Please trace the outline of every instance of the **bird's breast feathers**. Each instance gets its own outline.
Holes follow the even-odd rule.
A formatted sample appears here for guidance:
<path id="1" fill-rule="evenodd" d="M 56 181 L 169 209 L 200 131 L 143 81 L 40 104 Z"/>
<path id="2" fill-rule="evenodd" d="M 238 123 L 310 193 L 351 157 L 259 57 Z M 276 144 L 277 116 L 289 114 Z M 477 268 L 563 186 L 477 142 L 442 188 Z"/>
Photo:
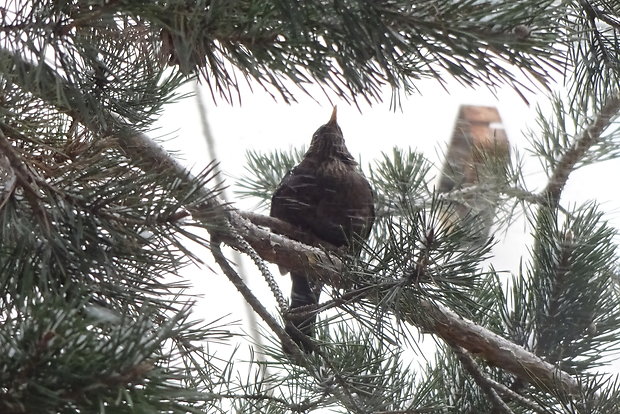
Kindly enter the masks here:
<path id="1" fill-rule="evenodd" d="M 359 173 L 355 167 L 351 165 L 343 163 L 340 159 L 334 159 L 330 158 L 320 163 L 318 163 L 315 174 L 318 176 L 329 177 L 339 177 L 346 176 L 352 173 Z"/>

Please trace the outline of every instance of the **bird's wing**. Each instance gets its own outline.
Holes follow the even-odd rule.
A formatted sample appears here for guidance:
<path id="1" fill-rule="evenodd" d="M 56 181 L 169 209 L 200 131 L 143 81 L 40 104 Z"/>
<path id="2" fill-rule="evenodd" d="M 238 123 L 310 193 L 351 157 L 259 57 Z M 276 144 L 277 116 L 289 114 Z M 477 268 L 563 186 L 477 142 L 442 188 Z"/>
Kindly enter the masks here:
<path id="1" fill-rule="evenodd" d="M 316 202 L 313 189 L 316 188 L 316 178 L 309 172 L 297 167 L 287 173 L 272 196 L 270 215 L 290 223 L 299 227 L 306 227 L 305 223 L 308 219 L 307 214 L 314 215 Z"/>
<path id="2" fill-rule="evenodd" d="M 343 245 L 347 241 L 343 233 L 342 222 L 339 218 L 339 213 L 328 207 L 332 204 L 326 192 L 330 191 L 323 180 L 317 178 L 311 169 L 298 165 L 285 176 L 272 198 L 270 215 L 285 221 L 313 234 L 319 238 L 337 246 Z"/>
<path id="3" fill-rule="evenodd" d="M 369 194 L 369 204 L 367 205 L 366 216 L 366 221 L 364 225 L 364 231 L 363 238 L 367 240 L 370 235 L 376 217 L 375 208 L 375 194 L 369 182 L 364 178 L 364 180 L 366 183 L 366 187 Z"/>

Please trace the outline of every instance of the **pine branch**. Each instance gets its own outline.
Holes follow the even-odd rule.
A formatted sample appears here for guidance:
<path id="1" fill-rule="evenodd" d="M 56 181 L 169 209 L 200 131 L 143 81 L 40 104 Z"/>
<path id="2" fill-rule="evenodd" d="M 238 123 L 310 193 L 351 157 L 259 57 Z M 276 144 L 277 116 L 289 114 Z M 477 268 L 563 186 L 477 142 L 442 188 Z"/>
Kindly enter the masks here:
<path id="1" fill-rule="evenodd" d="M 573 101 L 586 108 L 590 105 L 596 107 L 609 96 L 616 92 L 620 78 L 618 63 L 620 47 L 620 4 L 614 1 L 600 0 L 579 0 L 566 3 L 566 13 L 561 17 L 565 22 L 568 51 L 567 55 L 569 64 L 573 72 L 566 76 L 571 78 L 570 87 Z"/>
<path id="2" fill-rule="evenodd" d="M 546 201 L 539 206 L 535 224 L 535 242 L 532 250 L 533 262 L 527 277 L 514 284 L 517 302 L 524 300 L 523 304 L 516 306 L 520 314 L 515 320 L 532 319 L 525 325 L 530 327 L 529 335 L 535 339 L 534 350 L 548 361 L 568 369 L 579 371 L 591 368 L 600 360 L 603 349 L 610 350 L 617 346 L 617 340 L 610 334 L 616 327 L 616 313 L 610 266 L 616 261 L 615 248 L 612 239 L 614 232 L 600 219 L 601 215 L 592 203 L 574 211 L 565 211 L 560 204 L 561 196 L 571 173 L 580 165 L 584 165 L 592 152 L 610 137 L 602 137 L 620 114 L 620 94 L 617 90 L 611 95 L 606 97 L 597 113 L 584 122 L 586 108 L 581 103 L 571 113 L 576 131 L 567 131 L 565 119 L 567 114 L 560 100 L 556 101 L 557 126 L 542 121 L 543 131 L 542 140 L 534 143 L 538 153 L 547 159 L 551 172 L 547 185 L 538 197 Z M 558 226 L 558 211 L 564 211 L 566 219 L 565 228 L 560 230 Z M 531 341 L 522 337 L 519 341 L 525 345 Z M 589 328 L 598 324 L 604 327 L 600 330 Z M 524 299 L 531 295 L 532 300 Z"/>
<path id="3" fill-rule="evenodd" d="M 488 397 L 495 408 L 495 411 L 499 414 L 514 414 L 510 408 L 500 397 L 494 387 L 493 383 L 482 371 L 471 356 L 463 348 L 457 347 L 452 347 L 453 350 L 463 366 L 470 374 L 478 385 Z"/>
<path id="4" fill-rule="evenodd" d="M 247 286 L 243 280 L 231 266 L 221 250 L 220 243 L 217 235 L 212 237 L 212 241 L 211 252 L 216 262 L 231 282 L 243 296 L 246 301 L 261 318 L 278 337 L 291 351 L 295 360 L 303 360 L 304 357 L 302 352 L 276 320 L 271 315 Z"/>
<path id="5" fill-rule="evenodd" d="M 561 64 L 561 50 L 552 47 L 561 32 L 556 26 L 555 14 L 563 10 L 551 1 L 487 2 L 468 0 L 436 2 L 432 0 L 418 1 L 414 5 L 408 1 L 351 1 L 344 3 L 316 0 L 291 4 L 287 1 L 273 1 L 259 6 L 253 3 L 233 3 L 225 6 L 217 2 L 169 2 L 169 6 L 154 10 L 146 18 L 156 27 L 161 27 L 162 56 L 172 65 L 178 65 L 184 73 L 200 72 L 215 99 L 217 94 L 230 101 L 239 90 L 239 81 L 229 66 L 238 68 L 245 79 L 255 81 L 270 94 L 279 95 L 286 101 L 296 101 L 289 85 L 293 84 L 309 95 L 307 85 L 314 83 L 348 101 L 380 99 L 380 87 L 386 84 L 393 88 L 396 102 L 400 91 L 416 91 L 415 80 L 423 77 L 434 78 L 444 85 L 446 74 L 467 85 L 484 85 L 493 87 L 502 82 L 518 89 L 524 87 L 507 63 L 516 66 L 531 79 L 546 86 L 549 71 Z"/>
<path id="6" fill-rule="evenodd" d="M 213 191 L 205 187 L 195 188 L 195 181 L 180 163 L 172 158 L 163 148 L 152 141 L 144 134 L 125 125 L 119 129 L 123 139 L 119 139 L 119 143 L 129 158 L 146 171 L 168 171 L 182 181 L 180 189 L 199 193 L 205 200 L 201 206 L 191 205 L 185 207 L 197 215 L 205 211 L 204 220 L 209 230 L 219 235 L 222 241 L 245 252 L 233 235 L 223 232 L 229 222 L 263 259 L 281 265 L 288 269 L 308 269 L 317 273 L 321 280 L 336 287 L 342 286 L 340 271 L 342 267 L 340 260 L 322 251 L 273 233 L 257 226 L 240 216 L 238 212 L 224 205 L 214 196 Z M 563 391 L 573 395 L 579 388 L 577 381 L 567 373 L 557 369 L 530 352 L 459 315 L 437 303 L 421 299 L 418 312 L 405 315 L 407 321 L 428 332 L 435 333 L 453 346 L 460 346 L 484 358 L 491 364 L 502 367 L 528 382 L 532 381 L 544 390 L 559 388 Z M 22 86 L 35 95 L 62 110 L 71 109 L 73 115 L 84 125 L 94 132 L 102 131 L 96 117 L 89 117 L 90 111 L 82 107 L 68 108 L 56 96 L 71 96 L 79 93 L 53 74 L 54 70 L 41 63 L 38 68 L 40 75 L 36 83 Z M 0 50 L 0 58 L 11 61 L 23 71 L 33 66 L 6 50 Z M 106 118 L 114 123 L 114 117 Z M 271 328 L 277 332 L 280 326 Z M 105 113 L 104 108 L 99 109 Z"/>
<path id="7" fill-rule="evenodd" d="M 617 247 L 614 242 L 617 232 L 603 219 L 604 215 L 592 204 L 587 204 L 580 208 L 569 211 L 563 224 L 559 219 L 557 210 L 549 211 L 543 207 L 537 217 L 535 240 L 531 263 L 526 267 L 527 271 L 516 279 L 514 285 L 514 313 L 507 318 L 509 326 L 520 326 L 528 333 L 513 331 L 512 337 L 521 344 L 532 349 L 547 360 L 573 372 L 583 372 L 603 364 L 604 355 L 618 349 L 617 328 L 620 316 L 615 276 L 617 269 Z"/>
<path id="8" fill-rule="evenodd" d="M 339 387 L 329 387 L 329 393 L 335 395 L 337 399 L 344 401 L 347 406 L 354 407 L 354 412 L 364 413 L 366 411 L 361 408 L 359 399 L 355 394 L 355 387 L 350 384 L 348 380 L 341 375 L 328 356 L 319 349 L 314 350 L 321 358 L 321 362 L 329 369 L 331 378 L 326 379 L 320 377 L 325 374 L 324 370 L 317 370 L 311 364 L 310 360 L 292 340 L 291 338 L 271 315 L 247 286 L 242 279 L 231 266 L 223 254 L 220 247 L 219 235 L 214 235 L 212 240 L 211 251 L 216 262 L 225 274 L 254 310 L 267 324 L 273 332 L 277 335 L 284 347 L 291 352 L 291 356 L 296 363 L 306 367 L 318 379 L 328 382 L 334 381 Z M 311 340 L 302 337 L 302 340 Z M 231 230 L 229 234 L 235 231 Z"/>
<path id="9" fill-rule="evenodd" d="M 542 197 L 548 200 L 551 206 L 557 206 L 560 200 L 561 194 L 568 180 L 570 174 L 574 169 L 577 163 L 582 160 L 592 146 L 596 144 L 605 130 L 609 127 L 620 112 L 620 93 L 617 92 L 613 95 L 609 96 L 593 119 L 581 132 L 556 165 L 546 187 L 542 193 Z"/>
<path id="10" fill-rule="evenodd" d="M 47 213 L 40 203 L 40 194 L 37 188 L 37 180 L 34 178 L 21 158 L 14 150 L 0 127 L 0 149 L 3 155 L 9 160 L 10 172 L 15 178 L 16 184 L 24 190 L 24 195 L 30 206 L 35 216 L 40 222 L 40 227 L 44 232 L 45 236 L 49 238 L 51 233 L 50 220 Z"/>
<path id="11" fill-rule="evenodd" d="M 565 392 L 573 395 L 578 389 L 578 383 L 574 378 L 519 346 L 480 326 L 437 303 L 425 300 L 420 300 L 416 314 L 400 315 L 408 321 L 424 330 L 438 335 L 451 345 L 460 346 L 485 359 L 491 364 L 502 367 L 528 382 L 533 382 L 547 390 L 559 387 Z M 231 223 L 265 260 L 284 266 L 289 269 L 310 269 L 324 282 L 336 287 L 343 287 L 341 274 L 342 264 L 340 260 L 321 251 L 264 230 L 235 214 L 231 218 Z"/>
<path id="12" fill-rule="evenodd" d="M 296 240 L 308 245 L 317 247 L 322 246 L 328 250 L 335 251 L 337 248 L 313 235 L 303 231 L 297 227 L 290 224 L 282 220 L 273 217 L 245 211 L 239 211 L 239 214 L 244 218 L 249 220 L 256 225 L 270 228 L 272 232 L 284 235 L 291 239 Z"/>

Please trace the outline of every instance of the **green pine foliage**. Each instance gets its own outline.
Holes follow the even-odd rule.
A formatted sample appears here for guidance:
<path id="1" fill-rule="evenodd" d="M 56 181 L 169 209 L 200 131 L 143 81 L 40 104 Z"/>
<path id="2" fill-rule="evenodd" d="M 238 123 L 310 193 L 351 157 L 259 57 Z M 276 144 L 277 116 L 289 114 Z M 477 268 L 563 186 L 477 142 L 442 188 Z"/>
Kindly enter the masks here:
<path id="1" fill-rule="evenodd" d="M 579 372 L 598 367 L 603 363 L 602 358 L 614 351 L 618 344 L 614 342 L 620 315 L 620 304 L 616 287 L 617 266 L 615 237 L 617 232 L 605 222 L 596 204 L 587 204 L 572 212 L 564 220 L 560 219 L 553 212 L 543 211 L 539 216 L 532 262 L 516 282 L 516 291 L 529 292 L 527 298 L 516 296 L 520 300 L 526 299 L 524 303 L 516 303 L 515 307 L 526 314 L 514 316 L 520 320 L 526 320 L 526 330 L 535 334 L 525 345 L 530 346 L 537 353 L 561 367 Z"/>
<path id="2" fill-rule="evenodd" d="M 620 385 L 617 376 L 600 373 L 620 346 L 617 231 L 607 222 L 608 212 L 595 202 L 571 206 L 562 199 L 563 188 L 574 170 L 620 155 L 617 121 L 620 110 L 620 6 L 614 1 L 469 0 L 423 1 L 379 0 L 85 1 L 13 0 L 0 7 L 0 413 L 344 412 L 369 413 L 620 413 Z M 539 159 L 550 180 L 540 193 L 530 191 L 515 153 L 509 163 L 484 162 L 493 179 L 482 185 L 439 194 L 432 185 L 438 173 L 421 153 L 396 148 L 364 168 L 376 192 L 377 219 L 372 236 L 355 259 L 340 251 L 331 255 L 343 263 L 341 285 L 327 284 L 317 327 L 318 351 L 294 362 L 282 353 L 277 325 L 285 317 L 253 306 L 270 328 L 260 327 L 268 345 L 256 345 L 243 367 L 235 364 L 236 355 L 215 354 L 210 344 L 232 340 L 227 319 L 199 320 L 182 269 L 189 262 L 202 262 L 222 241 L 262 261 L 247 243 L 252 235 L 236 220 L 234 206 L 220 204 L 214 164 L 194 178 L 156 146 L 139 141 L 166 104 L 181 98 L 176 91 L 187 81 L 201 80 L 216 100 L 241 101 L 240 84 L 261 88 L 288 103 L 311 85 L 319 85 L 327 96 L 354 102 L 383 100 L 384 85 L 390 86 L 394 105 L 403 94 L 415 92 L 417 79 L 435 78 L 444 88 L 449 77 L 469 87 L 510 85 L 518 93 L 532 88 L 554 89 L 553 77 L 562 76 L 568 91 L 550 96 L 553 112 L 539 111 L 539 129 L 530 132 L 531 155 Z M 507 365 L 487 363 L 486 350 L 451 343 L 423 310 L 445 308 L 472 322 L 472 329 L 500 335 L 575 378 L 572 390 L 516 374 Z M 303 149 L 266 154 L 250 152 L 238 195 L 268 202 L 281 177 L 303 157 Z M 493 247 L 511 225 L 519 205 L 529 221 L 534 241 L 518 273 L 509 275 L 493 266 Z M 419 340 L 424 334 L 436 340 L 435 354 L 423 354 Z M 471 193 L 496 210 L 494 214 L 473 209 Z M 411 358 L 414 354 L 426 356 L 422 368 Z"/>

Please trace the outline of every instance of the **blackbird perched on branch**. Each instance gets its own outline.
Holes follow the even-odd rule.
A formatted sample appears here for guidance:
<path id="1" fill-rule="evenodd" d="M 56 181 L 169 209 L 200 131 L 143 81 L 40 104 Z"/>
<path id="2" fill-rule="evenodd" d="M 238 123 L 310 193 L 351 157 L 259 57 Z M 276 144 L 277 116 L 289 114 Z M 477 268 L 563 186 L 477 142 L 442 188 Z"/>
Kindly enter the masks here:
<path id="1" fill-rule="evenodd" d="M 330 120 L 314 133 L 310 146 L 302 161 L 283 178 L 272 198 L 270 215 L 285 221 L 337 247 L 347 246 L 351 247 L 354 240 L 366 239 L 369 235 L 375 217 L 372 191 L 370 185 L 357 166 L 356 162 L 345 146 L 343 135 L 336 118 L 337 113 L 334 107 Z M 291 271 L 292 287 L 290 308 L 293 309 L 318 303 L 321 286 L 304 272 Z M 297 344 L 307 353 L 312 353 L 311 341 L 305 339 L 300 335 L 313 336 L 316 313 L 312 312 L 299 316 L 292 316 L 286 324 L 286 331 Z"/>

